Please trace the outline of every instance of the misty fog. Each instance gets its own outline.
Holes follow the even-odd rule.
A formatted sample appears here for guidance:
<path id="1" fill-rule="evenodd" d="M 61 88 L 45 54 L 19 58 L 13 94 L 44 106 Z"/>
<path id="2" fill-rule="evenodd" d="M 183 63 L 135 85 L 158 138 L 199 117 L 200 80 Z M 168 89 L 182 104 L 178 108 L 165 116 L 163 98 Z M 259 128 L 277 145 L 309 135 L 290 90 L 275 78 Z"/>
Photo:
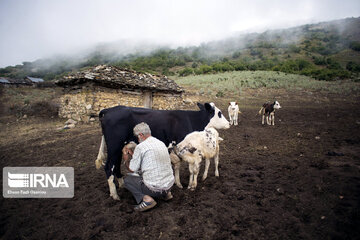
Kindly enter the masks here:
<path id="1" fill-rule="evenodd" d="M 34 61 L 38 59 L 56 56 L 69 57 L 81 57 L 95 51 L 100 51 L 104 54 L 120 56 L 132 53 L 146 53 L 160 46 L 172 48 L 192 46 L 198 46 L 207 42 L 211 47 L 211 42 L 226 39 L 227 43 L 242 33 L 256 32 L 260 33 L 268 30 L 294 27 L 303 24 L 307 24 L 349 17 L 358 17 L 360 13 L 360 2 L 355 0 L 348 1 L 326 0 L 285 1 L 281 0 L 274 1 L 254 0 L 238 1 L 234 0 L 168 1 L 163 0 L 147 1 L 143 0 L 127 1 L 104 0 L 100 1 L 81 0 L 77 1 L 66 0 L 56 1 L 34 0 L 1 0 L 0 5 L 0 30 L 1 34 L 0 47 L 1 56 L 0 61 L 0 67 L 19 64 L 25 61 Z M 235 44 L 242 45 L 241 41 Z"/>

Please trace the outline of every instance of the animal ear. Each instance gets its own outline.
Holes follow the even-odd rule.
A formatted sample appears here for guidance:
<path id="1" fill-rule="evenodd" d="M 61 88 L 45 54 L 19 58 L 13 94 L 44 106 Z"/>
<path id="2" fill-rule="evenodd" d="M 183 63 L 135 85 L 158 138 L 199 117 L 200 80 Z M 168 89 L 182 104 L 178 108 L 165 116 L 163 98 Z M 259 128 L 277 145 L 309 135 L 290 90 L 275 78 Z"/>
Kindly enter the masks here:
<path id="1" fill-rule="evenodd" d="M 231 105 L 231 102 L 229 102 L 229 105 Z"/>
<path id="2" fill-rule="evenodd" d="M 235 101 L 235 105 L 238 105 L 237 101 L 236 103 Z"/>
<path id="3" fill-rule="evenodd" d="M 204 105 L 200 104 L 202 103 L 197 102 L 197 106 L 198 106 L 200 110 L 204 110 Z"/>
<path id="4" fill-rule="evenodd" d="M 206 110 L 209 111 L 213 111 L 214 110 L 213 106 L 209 103 L 205 103 L 204 105 Z"/>
<path id="5" fill-rule="evenodd" d="M 189 150 L 190 153 L 194 153 L 197 149 L 195 147 L 191 147 Z"/>

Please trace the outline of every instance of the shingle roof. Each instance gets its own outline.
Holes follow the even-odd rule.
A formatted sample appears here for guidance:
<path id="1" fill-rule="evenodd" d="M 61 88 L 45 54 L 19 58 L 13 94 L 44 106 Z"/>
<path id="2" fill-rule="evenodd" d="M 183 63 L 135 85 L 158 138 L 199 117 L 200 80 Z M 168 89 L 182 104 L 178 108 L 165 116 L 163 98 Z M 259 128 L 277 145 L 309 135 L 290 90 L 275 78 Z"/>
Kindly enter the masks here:
<path id="1" fill-rule="evenodd" d="M 31 77 L 27 76 L 26 78 L 35 83 L 41 82 L 45 81 L 43 79 L 39 78 Z"/>
<path id="2" fill-rule="evenodd" d="M 10 84 L 9 80 L 8 80 L 4 78 L 0 78 L 0 83 L 5 83 Z"/>
<path id="3" fill-rule="evenodd" d="M 0 77 L 0 83 L 11 84 L 16 84 L 14 85 L 19 84 L 28 84 L 25 80 L 21 79 L 16 79 L 8 78 Z"/>
<path id="4" fill-rule="evenodd" d="M 168 79 L 166 76 L 153 75 L 148 73 L 138 73 L 131 70 L 122 69 L 112 66 L 100 65 L 86 70 L 71 74 L 56 82 L 57 85 L 65 87 L 80 85 L 85 83 L 90 82 L 94 83 L 98 85 L 110 88 L 138 89 L 144 89 L 156 91 L 174 92 L 179 93 L 185 91 L 173 81 L 175 80 Z"/>

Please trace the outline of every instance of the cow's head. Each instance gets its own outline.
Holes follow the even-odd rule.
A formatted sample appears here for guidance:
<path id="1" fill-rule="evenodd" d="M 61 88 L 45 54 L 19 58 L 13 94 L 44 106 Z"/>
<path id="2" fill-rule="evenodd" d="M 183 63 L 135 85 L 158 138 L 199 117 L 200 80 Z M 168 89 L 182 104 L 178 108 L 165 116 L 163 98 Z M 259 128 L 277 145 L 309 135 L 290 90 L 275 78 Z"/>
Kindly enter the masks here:
<path id="1" fill-rule="evenodd" d="M 275 101 L 274 104 L 274 109 L 280 109 L 281 107 L 278 101 Z"/>
<path id="2" fill-rule="evenodd" d="M 237 106 L 238 106 L 237 102 L 229 102 L 229 108 L 233 110 L 234 111 L 235 111 Z"/>
<path id="3" fill-rule="evenodd" d="M 212 127 L 216 129 L 226 129 L 230 128 L 230 125 L 227 119 L 225 118 L 220 109 L 217 108 L 214 103 L 205 103 L 204 105 L 198 104 L 198 105 L 200 109 L 205 111 L 209 114 L 210 118 L 208 125 L 205 128 Z"/>

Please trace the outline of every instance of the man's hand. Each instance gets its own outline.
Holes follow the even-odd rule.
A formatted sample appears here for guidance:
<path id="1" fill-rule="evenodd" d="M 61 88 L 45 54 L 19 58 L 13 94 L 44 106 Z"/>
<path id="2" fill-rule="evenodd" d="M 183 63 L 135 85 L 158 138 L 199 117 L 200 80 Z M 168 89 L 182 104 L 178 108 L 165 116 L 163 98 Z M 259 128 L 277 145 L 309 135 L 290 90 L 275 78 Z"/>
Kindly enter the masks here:
<path id="1" fill-rule="evenodd" d="M 123 158 L 124 164 L 130 172 L 134 172 L 129 168 L 129 165 L 133 155 L 133 153 L 130 149 L 126 149 L 126 150 L 123 154 Z"/>

